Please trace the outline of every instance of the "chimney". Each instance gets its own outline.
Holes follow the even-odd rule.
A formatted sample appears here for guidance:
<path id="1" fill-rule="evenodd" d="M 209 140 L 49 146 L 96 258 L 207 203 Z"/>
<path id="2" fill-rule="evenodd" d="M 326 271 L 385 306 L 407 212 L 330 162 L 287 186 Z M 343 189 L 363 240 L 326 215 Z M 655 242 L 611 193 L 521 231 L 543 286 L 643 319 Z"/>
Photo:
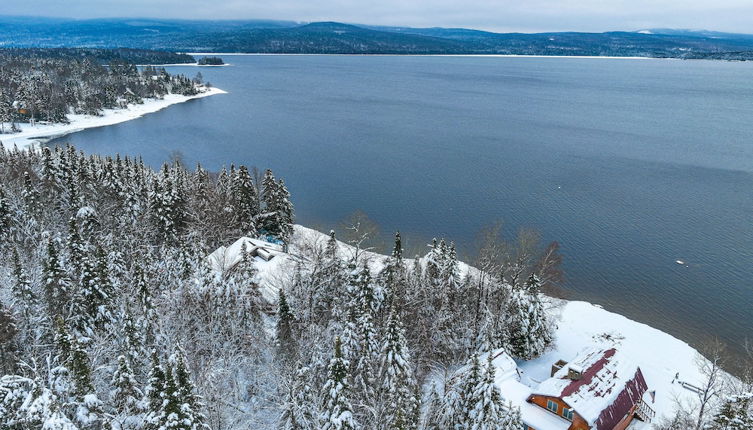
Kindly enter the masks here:
<path id="1" fill-rule="evenodd" d="M 580 366 L 578 366 L 571 364 L 568 369 L 568 379 L 575 381 L 579 380 L 582 378 L 583 370 Z"/>

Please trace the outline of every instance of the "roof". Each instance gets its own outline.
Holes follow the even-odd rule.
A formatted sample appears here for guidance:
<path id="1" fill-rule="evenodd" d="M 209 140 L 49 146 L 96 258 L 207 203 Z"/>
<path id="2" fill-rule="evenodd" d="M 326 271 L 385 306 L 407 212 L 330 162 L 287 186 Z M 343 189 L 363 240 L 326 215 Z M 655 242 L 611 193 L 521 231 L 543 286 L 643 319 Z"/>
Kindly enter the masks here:
<path id="1" fill-rule="evenodd" d="M 505 403 L 512 403 L 513 406 L 520 408 L 521 416 L 522 420 L 529 426 L 539 430 L 567 430 L 572 423 L 537 406 L 527 402 L 527 400 L 531 393 L 531 388 L 520 382 L 517 365 L 513 359 L 501 349 L 493 352 L 493 363 L 495 367 L 495 384 L 499 387 L 501 395 Z"/>
<path id="2" fill-rule="evenodd" d="M 257 249 L 262 249 L 272 254 L 282 253 L 282 246 L 261 240 L 246 237 L 242 237 L 228 247 L 221 246 L 207 257 L 213 269 L 219 272 L 225 272 L 231 269 L 242 260 L 242 254 L 244 243 L 248 251 L 252 252 Z"/>
<path id="3" fill-rule="evenodd" d="M 572 362 L 556 372 L 554 376 L 544 381 L 534 390 L 534 394 L 560 398 L 572 408 L 596 430 L 611 429 L 619 422 L 642 397 L 648 388 L 639 367 L 613 348 L 609 349 L 589 349 L 578 355 Z M 571 368 L 575 370 L 581 370 L 582 376 L 577 380 L 568 379 L 568 372 Z"/>

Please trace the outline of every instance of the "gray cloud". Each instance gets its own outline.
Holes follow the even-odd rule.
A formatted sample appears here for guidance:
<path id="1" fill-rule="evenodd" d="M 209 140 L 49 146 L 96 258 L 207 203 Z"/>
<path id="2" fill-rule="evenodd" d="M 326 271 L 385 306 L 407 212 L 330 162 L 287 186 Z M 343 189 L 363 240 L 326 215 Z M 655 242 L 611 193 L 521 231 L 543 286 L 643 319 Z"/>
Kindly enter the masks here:
<path id="1" fill-rule="evenodd" d="M 631 30 L 656 27 L 687 28 L 753 33 L 753 0 L 483 0 L 391 0 L 369 1 L 345 0 L 120 0 L 32 0 L 22 1 L 0 0 L 0 15 L 34 15 L 82 18 L 109 17 L 140 17 L 206 19 L 241 19 L 250 18 L 307 21 L 329 20 L 380 25 L 466 27 L 497 31 L 590 31 Z"/>

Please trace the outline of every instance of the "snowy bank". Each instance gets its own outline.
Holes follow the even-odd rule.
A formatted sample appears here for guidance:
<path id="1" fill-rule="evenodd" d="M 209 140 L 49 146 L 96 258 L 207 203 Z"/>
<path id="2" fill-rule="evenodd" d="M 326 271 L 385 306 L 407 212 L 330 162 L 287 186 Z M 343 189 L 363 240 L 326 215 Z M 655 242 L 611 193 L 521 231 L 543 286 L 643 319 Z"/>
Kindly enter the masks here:
<path id="1" fill-rule="evenodd" d="M 520 399 L 526 399 L 533 389 L 549 378 L 553 364 L 560 360 L 571 361 L 588 349 L 605 349 L 614 348 L 640 368 L 650 391 L 655 392 L 655 399 L 650 405 L 656 413 L 656 421 L 674 415 L 677 400 L 686 403 L 697 398 L 695 393 L 685 388 L 681 382 L 700 387 L 704 378 L 696 365 L 700 354 L 685 342 L 659 330 L 586 302 L 548 299 L 550 306 L 548 311 L 556 323 L 554 348 L 535 360 L 516 362 L 520 373 Z M 313 243 L 324 244 L 329 237 L 325 234 L 296 224 L 288 255 L 284 254 L 270 260 L 256 259 L 256 266 L 259 271 L 257 280 L 265 299 L 275 301 L 279 287 L 292 272 L 297 261 L 306 261 L 307 248 Z M 364 251 L 364 256 L 370 260 L 370 269 L 375 272 L 381 270 L 386 256 Z M 352 255 L 353 247 L 340 242 L 339 255 L 345 259 Z M 651 425 L 635 421 L 630 429 L 648 429 Z M 476 269 L 460 263 L 460 272 L 465 273 Z M 410 267 L 411 261 L 405 260 Z"/>
<path id="2" fill-rule="evenodd" d="M 552 365 L 560 359 L 570 361 L 588 348 L 615 348 L 640 367 L 650 391 L 655 391 L 655 402 L 650 405 L 657 413 L 657 419 L 674 415 L 676 400 L 686 402 L 697 398 L 696 394 L 683 387 L 680 381 L 697 386 L 701 385 L 704 378 L 697 366 L 698 352 L 686 343 L 668 334 L 644 324 L 629 319 L 621 315 L 607 311 L 590 303 L 579 301 L 562 301 L 560 306 L 553 308 L 552 312 L 557 321 L 555 348 L 535 360 L 517 362 L 521 372 L 521 381 L 529 386 L 535 386 L 549 378 Z M 635 423 L 633 428 L 640 428 L 644 424 Z"/>
<path id="3" fill-rule="evenodd" d="M 11 134 L 0 134 L 0 140 L 7 149 L 16 145 L 20 148 L 23 148 L 48 141 L 55 138 L 86 129 L 116 124 L 138 118 L 144 115 L 158 111 L 174 104 L 185 102 L 189 100 L 227 93 L 219 88 L 210 88 L 205 91 L 193 96 L 187 96 L 176 94 L 169 94 L 160 99 L 145 99 L 143 104 L 130 104 L 126 109 L 107 109 L 99 116 L 76 114 L 68 115 L 69 124 L 37 124 L 33 126 L 26 123 L 18 124 L 22 132 Z"/>

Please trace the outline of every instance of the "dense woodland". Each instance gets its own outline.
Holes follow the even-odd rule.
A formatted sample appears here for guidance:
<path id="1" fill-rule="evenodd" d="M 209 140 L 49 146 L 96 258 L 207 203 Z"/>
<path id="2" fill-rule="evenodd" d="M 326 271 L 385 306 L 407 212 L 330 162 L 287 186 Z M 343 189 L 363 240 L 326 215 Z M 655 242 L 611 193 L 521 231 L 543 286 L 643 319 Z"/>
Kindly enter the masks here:
<path id="1" fill-rule="evenodd" d="M 138 104 L 149 98 L 160 98 L 168 94 L 194 95 L 198 93 L 200 81 L 180 75 L 171 75 L 162 68 L 150 66 L 140 70 L 130 61 L 173 58 L 175 54 L 125 50 L 133 55 L 118 55 L 116 50 L 54 49 L 0 49 L 0 133 L 11 133 L 17 131 L 19 123 L 32 123 L 42 121 L 52 123 L 67 123 L 69 114 L 101 115 L 104 109 L 122 108 L 133 103 Z M 108 65 L 102 64 L 104 60 L 110 61 Z"/>
<path id="2" fill-rule="evenodd" d="M 4 251 L 0 256 L 0 423 L 1 429 L 328 429 L 520 429 L 519 411 L 504 404 L 495 385 L 488 352 L 502 347 L 516 358 L 529 359 L 540 355 L 554 341 L 540 288 L 560 278 L 556 245 L 541 250 L 527 235 L 509 243 L 499 240 L 494 230 L 487 235 L 473 270 L 458 262 L 453 244 L 437 239 L 423 259 L 405 259 L 399 233 L 388 258 L 367 251 L 368 229 L 358 222 L 351 225 L 350 246 L 336 240 L 334 233 L 316 240 L 297 237 L 293 224 L 293 209 L 287 187 L 271 173 L 234 165 L 213 175 L 199 166 L 193 172 L 176 163 L 154 172 L 137 159 L 88 156 L 70 147 L 44 148 L 40 151 L 0 150 L 0 238 Z M 226 245 L 244 234 L 287 243 L 291 251 L 288 269 L 275 275 L 280 299 L 269 303 L 261 294 L 256 262 L 245 252 L 237 269 L 221 274 L 211 268 L 206 256 L 220 245 Z M 708 411 L 702 416 L 717 429 L 741 429 L 750 423 L 750 396 L 730 397 L 719 417 Z M 696 409 L 668 424 L 667 429 L 691 428 Z"/>
<path id="3" fill-rule="evenodd" d="M 0 45 L 23 47 L 78 47 L 83 46 L 105 48 L 125 47 L 190 52 L 301 53 L 349 54 L 476 54 L 635 56 L 663 58 L 753 60 L 753 39 L 750 35 L 688 30 L 655 29 L 647 32 L 619 31 L 600 33 L 568 32 L 538 33 L 497 33 L 461 28 L 421 28 L 355 25 L 333 22 L 317 22 L 306 24 L 290 21 L 254 20 L 225 20 L 117 19 L 74 20 L 25 17 L 0 17 Z M 137 64 L 156 64 L 152 61 Z M 194 61 L 168 61 L 169 63 Z"/>

